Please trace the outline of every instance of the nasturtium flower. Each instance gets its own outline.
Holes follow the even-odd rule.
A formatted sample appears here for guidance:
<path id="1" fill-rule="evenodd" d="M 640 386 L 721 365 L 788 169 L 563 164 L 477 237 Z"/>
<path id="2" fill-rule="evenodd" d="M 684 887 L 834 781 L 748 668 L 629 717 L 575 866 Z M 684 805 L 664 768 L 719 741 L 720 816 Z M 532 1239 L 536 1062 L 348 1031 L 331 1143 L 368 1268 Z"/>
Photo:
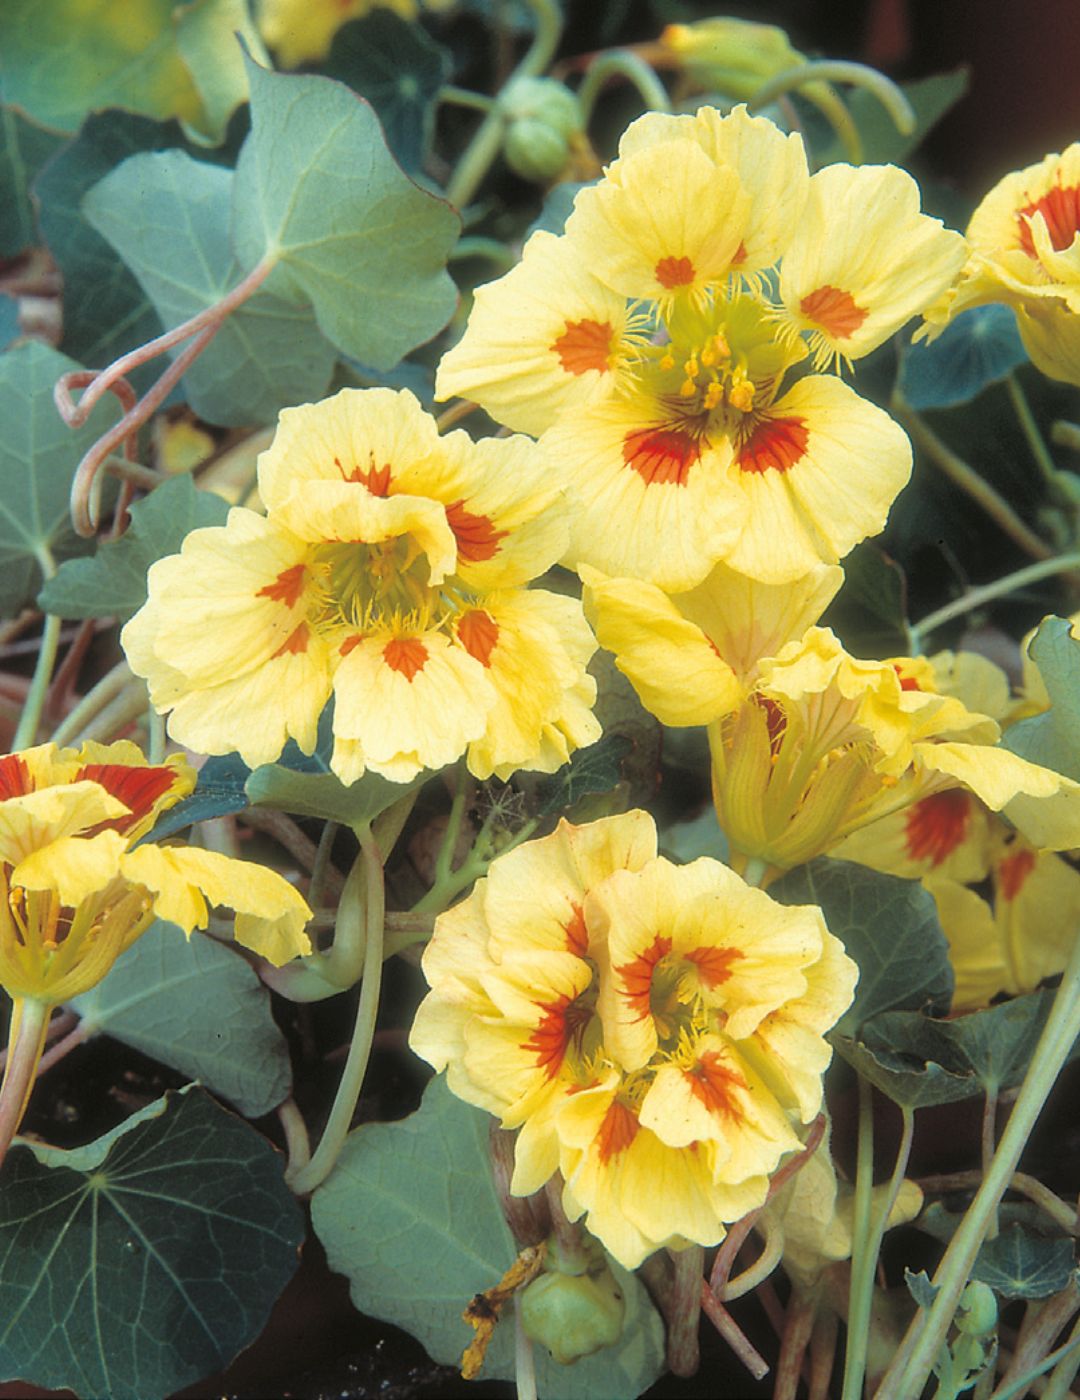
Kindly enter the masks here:
<path id="1" fill-rule="evenodd" d="M 561 1170 L 567 1214 L 585 1223 L 622 1265 L 633 1268 L 661 1245 L 716 1244 L 728 1223 L 764 1202 L 770 1172 L 800 1144 L 798 1126 L 817 1115 L 830 1049 L 823 1037 L 850 1003 L 858 973 L 814 906 L 783 907 L 713 859 L 678 867 L 657 856 L 656 827 L 644 812 L 634 811 L 577 828 L 563 821 L 553 834 L 499 857 L 468 899 L 440 917 L 421 964 L 432 989 L 417 1013 L 409 1043 L 447 1076 L 450 1089 L 518 1131 L 511 1191 L 530 1195 Z"/>
<path id="2" fill-rule="evenodd" d="M 596 646 L 577 599 L 524 586 L 550 567 L 565 548 L 567 529 L 562 495 L 547 481 L 535 444 L 523 437 L 473 442 L 461 431 L 440 438 L 434 421 L 408 392 L 344 390 L 329 400 L 283 411 L 273 444 L 259 457 L 257 481 L 266 516 L 236 507 L 224 526 L 194 530 L 180 551 L 150 567 L 148 602 L 123 630 L 122 642 L 134 672 L 147 678 L 154 706 L 170 713 L 170 734 L 190 748 L 211 754 L 235 750 L 252 766 L 275 760 L 290 737 L 308 754 L 315 746 L 320 712 L 334 696 L 332 770 L 347 784 L 369 769 L 399 782 L 467 755 L 469 767 L 481 779 L 525 768 L 553 771 L 601 732 L 591 710 L 596 685 L 585 669 Z"/>
<path id="3" fill-rule="evenodd" d="M 417 0 L 257 0 L 257 21 L 260 34 L 267 45 L 274 50 L 279 66 L 287 69 L 326 58 L 337 30 L 347 21 L 365 16 L 378 9 L 390 10 L 404 20 L 415 20 L 419 7 Z M 433 9 L 444 8 L 448 0 L 425 0 L 427 7 Z"/>
<path id="4" fill-rule="evenodd" d="M 1041 161 L 1005 176 L 987 194 L 974 212 L 966 233 L 971 253 L 956 286 L 926 312 L 931 335 L 964 309 L 997 301 L 1015 309 L 1020 336 L 1033 362 L 1049 377 L 1080 385 L 1080 242 L 1080 143 L 1074 143 L 1060 154 L 1049 154 Z"/>
<path id="5" fill-rule="evenodd" d="M 603 180 L 579 193 L 563 236 L 537 232 L 527 243 L 521 263 L 502 279 L 479 289 L 463 339 L 442 359 L 437 395 L 472 397 L 508 426 L 538 434 L 553 477 L 566 482 L 573 510 L 567 564 L 650 581 L 671 592 L 692 589 L 718 561 L 767 583 L 791 582 L 820 562 L 835 563 L 863 538 L 878 531 L 911 469 L 910 445 L 900 427 L 831 372 L 784 380 L 811 355 L 818 370 L 867 355 L 946 288 L 964 261 L 963 239 L 919 212 L 918 189 L 909 175 L 893 167 L 832 166 L 811 177 L 801 139 L 739 108 L 727 116 L 705 107 L 693 116 L 646 115 L 629 127 Z"/>
<path id="6" fill-rule="evenodd" d="M 208 926 L 208 904 L 222 904 L 236 910 L 235 936 L 277 965 L 311 950 L 304 928 L 311 913 L 303 898 L 283 877 L 263 867 L 209 851 L 142 841 L 160 815 L 193 789 L 196 775 L 181 758 L 150 766 L 134 744 L 122 741 L 109 745 L 87 743 L 77 750 L 45 745 L 0 757 L 0 983 L 11 997 L 53 1005 L 83 993 L 103 978 L 117 957 L 139 937 L 156 917 L 175 923 L 186 933 Z"/>

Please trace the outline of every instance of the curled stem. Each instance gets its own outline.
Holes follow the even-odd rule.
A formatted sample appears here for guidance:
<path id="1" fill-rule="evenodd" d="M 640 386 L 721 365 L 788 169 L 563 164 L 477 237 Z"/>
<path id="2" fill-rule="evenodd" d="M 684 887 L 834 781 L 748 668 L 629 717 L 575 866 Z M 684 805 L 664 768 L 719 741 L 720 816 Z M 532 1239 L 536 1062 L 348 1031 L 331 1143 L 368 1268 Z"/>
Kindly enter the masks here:
<path id="1" fill-rule="evenodd" d="M 727 1303 L 753 1291 L 773 1273 L 780 1263 L 783 1255 L 784 1241 L 783 1232 L 766 1219 L 764 1247 L 757 1260 L 749 1267 L 726 1283 L 720 1296 L 723 1302 Z"/>
<path id="2" fill-rule="evenodd" d="M 752 110 L 766 106 L 782 95 L 814 83 L 842 83 L 866 89 L 882 104 L 900 133 L 908 135 L 914 132 L 917 122 L 915 112 L 903 91 L 881 72 L 863 64 L 839 60 L 821 60 L 801 63 L 778 74 L 756 92 L 749 105 Z"/>
<path id="3" fill-rule="evenodd" d="M 1007 1188 L 1025 1196 L 1040 1208 L 1062 1229 L 1071 1234 L 1080 1233 L 1076 1210 L 1065 1202 L 1041 1182 L 1025 1173 L 1015 1172 L 1010 1179 Z M 983 1175 L 982 1171 L 969 1171 L 929 1176 L 918 1179 L 917 1183 L 925 1193 L 942 1193 L 978 1187 Z"/>
<path id="4" fill-rule="evenodd" d="M 707 1280 L 703 1278 L 701 1284 L 701 1305 L 703 1311 L 754 1379 L 761 1380 L 769 1371 L 769 1365 L 753 1346 L 712 1290 Z"/>
<path id="5" fill-rule="evenodd" d="M 19 997 L 14 999 L 9 1030 L 8 1054 L 0 1087 L 0 1165 L 23 1118 L 35 1080 L 38 1065 L 45 1043 L 52 1005 L 33 998 Z"/>
<path id="6" fill-rule="evenodd" d="M 600 54 L 589 66 L 577 94 L 583 126 L 587 126 L 602 88 L 609 78 L 619 76 L 630 82 L 642 97 L 647 109 L 667 113 L 672 110 L 669 94 L 652 67 L 636 53 L 628 49 L 616 49 Z"/>
<path id="7" fill-rule="evenodd" d="M 361 847 L 357 865 L 362 863 L 365 883 L 365 905 L 363 917 L 365 941 L 362 981 L 355 1025 L 346 1063 L 323 1135 L 310 1161 L 298 1170 L 287 1172 L 286 1181 L 297 1195 L 308 1194 L 323 1182 L 332 1170 L 346 1141 L 368 1064 L 378 1008 L 383 958 L 385 895 L 381 856 L 368 826 L 358 826 L 355 831 Z"/>
<path id="8" fill-rule="evenodd" d="M 940 1352 L 976 1256 L 1042 1108 L 1080 1032 L 1080 942 L 1078 938 L 1006 1127 L 982 1184 L 948 1246 L 933 1280 L 938 1290 L 932 1307 L 913 1321 L 882 1382 L 877 1400 L 897 1400 L 920 1393 Z"/>
<path id="9" fill-rule="evenodd" d="M 276 1111 L 285 1139 L 287 1155 L 287 1172 L 298 1172 L 307 1165 L 311 1158 L 310 1141 L 305 1121 L 294 1099 L 290 1097 L 280 1104 Z"/>

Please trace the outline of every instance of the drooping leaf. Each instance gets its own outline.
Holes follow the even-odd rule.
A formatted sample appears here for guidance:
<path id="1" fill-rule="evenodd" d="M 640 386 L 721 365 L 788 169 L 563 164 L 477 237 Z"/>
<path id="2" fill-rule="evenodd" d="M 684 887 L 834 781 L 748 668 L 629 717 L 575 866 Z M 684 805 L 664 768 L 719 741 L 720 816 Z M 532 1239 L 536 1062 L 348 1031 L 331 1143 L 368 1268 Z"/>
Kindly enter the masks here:
<path id="1" fill-rule="evenodd" d="M 83 194 L 131 154 L 170 147 L 180 140 L 180 127 L 113 111 L 89 117 L 76 139 L 59 152 L 43 167 L 34 184 L 42 234 L 63 276 L 63 350 L 88 367 L 103 368 L 114 359 L 161 334 L 162 324 L 141 287 L 123 260 L 84 218 L 80 207 Z M 160 363 L 136 368 L 128 377 L 138 393 L 145 392 L 161 369 Z"/>
<path id="2" fill-rule="evenodd" d="M 1080 642 L 1072 635 L 1070 622 L 1062 618 L 1048 617 L 1042 622 L 1028 649 L 1029 655 L 1038 668 L 1051 702 L 1051 708 L 1046 712 L 1021 721 L 1006 730 L 1002 740 L 1003 746 L 1029 761 L 1051 768 L 1075 780 L 1080 780 Z"/>
<path id="3" fill-rule="evenodd" d="M 607 735 L 588 747 L 577 751 L 566 765 L 538 787 L 540 802 L 539 814 L 543 816 L 569 807 L 588 794 L 609 792 L 621 780 L 621 761 L 631 748 L 631 742 L 624 734 Z"/>
<path id="4" fill-rule="evenodd" d="M 5 426 L 0 438 L 0 616 L 11 616 L 33 600 L 43 580 L 41 559 L 48 550 L 56 560 L 88 550 L 90 543 L 79 539 L 71 529 L 69 510 L 70 487 L 80 458 L 118 416 L 111 403 L 98 404 L 81 430 L 68 429 L 54 406 L 53 387 L 58 377 L 81 366 L 39 342 L 28 342 L 0 356 L 0 420 Z"/>
<path id="5" fill-rule="evenodd" d="M 13 257 L 39 242 L 34 212 L 30 198 L 31 185 L 38 170 L 64 143 L 64 138 L 33 123 L 9 106 L 0 106 L 0 257 Z"/>
<path id="6" fill-rule="evenodd" d="M 132 156 L 86 193 L 82 207 L 87 218 L 126 261 L 168 329 L 215 304 L 240 281 L 243 275 L 228 247 L 228 226 L 233 174 L 224 168 L 193 160 L 182 151 L 171 150 Z M 184 376 L 184 389 L 191 407 L 203 419 L 224 426 L 271 422 L 281 407 L 321 397 L 330 382 L 335 356 L 308 309 L 262 289 L 234 311 Z"/>
<path id="7" fill-rule="evenodd" d="M 918 882 L 879 873 L 849 862 L 823 858 L 792 871 L 769 887 L 769 893 L 784 904 L 819 904 L 831 932 L 842 941 L 848 954 L 858 964 L 860 974 L 854 1002 L 837 1027 L 842 1035 L 850 1035 L 871 1018 L 890 1010 L 927 1010 L 942 1014 L 949 1009 L 954 984 L 947 944 L 939 922 L 934 901 Z"/>
<path id="8" fill-rule="evenodd" d="M 428 1085 L 421 1108 L 409 1118 L 395 1123 L 366 1125 L 352 1132 L 333 1172 L 312 1198 L 312 1223 L 326 1249 L 330 1267 L 348 1276 L 353 1303 L 364 1313 L 394 1321 L 416 1335 L 435 1360 L 456 1365 L 472 1334 L 460 1314 L 471 1297 L 497 1283 L 517 1253 L 494 1192 L 487 1155 L 490 1117 L 452 1096 L 441 1076 Z M 623 1337 L 613 1346 L 564 1368 L 536 1347 L 538 1394 L 545 1400 L 631 1400 L 646 1390 L 663 1369 L 663 1340 L 660 1319 L 638 1278 L 612 1265 L 627 1302 Z M 487 1354 L 481 1379 L 514 1377 L 512 1312 L 507 1308 Z"/>
<path id="9" fill-rule="evenodd" d="M 1066 1238 L 1046 1238 L 1035 1235 L 1017 1223 L 1004 1228 L 993 1240 L 985 1241 L 979 1250 L 972 1273 L 973 1278 L 986 1284 L 1006 1298 L 1044 1298 L 1062 1291 L 1077 1267 L 1073 1242 Z"/>
<path id="10" fill-rule="evenodd" d="M 75 132 L 86 114 L 114 106 L 160 119 L 175 117 L 197 124 L 203 112 L 198 92 L 177 48 L 173 20 L 174 0 L 126 0 L 123 5 L 77 0 L 52 0 L 45 6 L 34 0 L 6 0 L 0 11 L 0 85 L 4 101 L 17 105 L 41 123 L 63 132 Z"/>
<path id="11" fill-rule="evenodd" d="M 158 842 L 198 822 L 243 811 L 250 803 L 244 786 L 252 772 L 237 754 L 209 757 L 199 771 L 194 792 L 163 813 L 153 828 L 142 840 Z"/>
<path id="12" fill-rule="evenodd" d="M 932 1284 L 926 1271 L 913 1272 L 905 1267 L 904 1274 L 905 1282 L 909 1291 L 919 1307 L 928 1310 L 932 1307 L 934 1301 L 940 1289 Z"/>
<path id="13" fill-rule="evenodd" d="M 981 1094 L 982 1089 L 977 1076 L 952 1073 L 933 1061 L 924 1062 L 883 1049 L 871 1050 L 865 1044 L 834 1032 L 829 1037 L 830 1042 L 841 1056 L 861 1075 L 897 1104 L 913 1109 L 963 1100 Z"/>
<path id="14" fill-rule="evenodd" d="M 451 67 L 450 54 L 427 35 L 418 25 L 410 24 L 391 11 L 378 9 L 365 18 L 347 23 L 336 33 L 324 70 L 328 76 L 341 81 L 370 102 L 380 120 L 390 150 L 406 171 L 420 170 L 431 141 L 435 97 L 449 77 Z"/>
<path id="15" fill-rule="evenodd" d="M 915 1012 L 898 1011 L 881 1014 L 863 1026 L 863 1038 L 869 1048 L 928 1058 L 957 1073 L 974 1073 L 986 1092 L 995 1092 L 1019 1083 L 1025 1075 L 1036 1044 L 1045 1024 L 1055 994 L 1050 990 L 1042 990 L 948 1020 L 931 1018 Z"/>
<path id="16" fill-rule="evenodd" d="M 862 139 L 864 161 L 868 163 L 903 163 L 906 156 L 918 147 L 931 129 L 966 94 L 970 76 L 966 67 L 899 84 L 915 112 L 916 124 L 910 133 L 901 133 L 876 96 L 864 88 L 857 88 L 846 94 L 848 108 Z M 847 159 L 843 147 L 837 138 L 815 155 L 818 164 L 826 164 Z"/>
<path id="17" fill-rule="evenodd" d="M 971 401 L 987 386 L 1004 378 L 1028 358 L 1019 336 L 1014 312 L 1006 306 L 995 304 L 971 309 L 958 316 L 934 342 L 905 345 L 902 356 L 899 383 L 900 391 L 909 404 L 917 410 L 951 407 Z"/>
<path id="18" fill-rule="evenodd" d="M 271 1306 L 295 1270 L 303 1229 L 303 1212 L 284 1184 L 280 1155 L 252 1128 L 196 1089 L 161 1099 L 90 1145 L 69 1153 L 30 1144 L 15 1144 L 0 1173 L 0 1377 L 24 1379 L 48 1388 L 69 1387 L 82 1397 L 108 1396 L 110 1400 L 158 1400 L 222 1367 L 261 1332 Z"/>
<path id="19" fill-rule="evenodd" d="M 822 624 L 835 631 L 847 649 L 862 659 L 881 659 L 906 654 L 909 649 L 906 602 L 906 581 L 903 571 L 886 553 L 873 543 L 865 542 L 856 547 L 844 561 L 844 583 L 822 619 Z"/>
<path id="20" fill-rule="evenodd" d="M 234 1104 L 245 1117 L 256 1118 L 276 1107 L 290 1092 L 291 1076 L 288 1046 L 271 1013 L 268 991 L 245 959 L 208 936 L 195 934 L 188 941 L 177 927 L 157 920 L 119 959 L 102 982 L 70 1003 L 89 1033 L 102 1032 L 202 1083 Z"/>
<path id="21" fill-rule="evenodd" d="M 318 743 L 312 755 L 304 755 L 291 741 L 278 761 L 255 769 L 244 783 L 249 804 L 271 807 L 298 815 L 332 820 L 351 825 L 369 822 L 425 781 L 427 773 L 408 783 L 392 782 L 371 771 L 347 787 L 330 770 L 330 758 L 333 748 L 331 725 L 332 710 L 328 706 L 320 718 Z"/>
<path id="22" fill-rule="evenodd" d="M 446 202 L 420 189 L 406 177 L 390 156 L 373 109 L 342 85 L 321 77 L 273 74 L 248 59 L 252 128 L 237 166 L 232 232 L 233 244 L 244 268 L 251 270 L 266 256 L 276 264 L 267 286 L 282 295 L 312 303 L 320 329 L 342 352 L 378 369 L 388 368 L 447 324 L 457 297 L 445 263 L 459 231 L 458 217 Z"/>
<path id="23" fill-rule="evenodd" d="M 130 528 L 117 540 L 101 542 L 94 557 L 69 561 L 61 566 L 54 577 L 47 581 L 37 600 L 43 609 L 67 619 L 112 616 L 126 620 L 145 603 L 147 596 L 147 571 L 155 560 L 179 551 L 184 537 L 195 528 L 224 524 L 229 506 L 215 494 L 197 489 L 186 474 L 165 483 L 132 507 Z"/>

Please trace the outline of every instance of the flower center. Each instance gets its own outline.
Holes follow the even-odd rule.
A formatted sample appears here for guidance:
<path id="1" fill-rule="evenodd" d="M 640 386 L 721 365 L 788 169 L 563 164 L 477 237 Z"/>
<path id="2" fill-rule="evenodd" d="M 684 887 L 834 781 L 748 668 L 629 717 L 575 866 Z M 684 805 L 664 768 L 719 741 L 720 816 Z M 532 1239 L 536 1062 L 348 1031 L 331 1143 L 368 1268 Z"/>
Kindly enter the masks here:
<path id="1" fill-rule="evenodd" d="M 428 559 L 411 535 L 406 535 L 373 544 L 358 542 L 318 545 L 311 550 L 310 567 L 318 591 L 309 621 L 319 631 L 347 628 L 367 631 L 393 626 L 406 617 L 420 620 L 422 626 L 439 619 L 444 607 L 441 591 L 430 587 Z"/>

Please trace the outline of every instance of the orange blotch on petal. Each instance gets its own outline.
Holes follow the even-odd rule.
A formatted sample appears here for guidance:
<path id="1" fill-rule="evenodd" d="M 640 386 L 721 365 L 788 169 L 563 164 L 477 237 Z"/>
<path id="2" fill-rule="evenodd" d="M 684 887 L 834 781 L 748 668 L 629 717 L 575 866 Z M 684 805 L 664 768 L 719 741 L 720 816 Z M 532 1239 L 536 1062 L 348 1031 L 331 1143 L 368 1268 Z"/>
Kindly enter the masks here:
<path id="1" fill-rule="evenodd" d="M 363 484 L 372 495 L 384 498 L 388 496 L 391 479 L 391 467 L 389 463 L 378 468 L 372 455 L 367 470 L 355 465 L 350 472 L 346 472 L 339 458 L 335 457 L 335 464 L 345 481 Z"/>
<path id="2" fill-rule="evenodd" d="M 701 441 L 681 430 L 658 427 L 633 430 L 624 439 L 622 451 L 624 462 L 641 476 L 646 485 L 686 485 L 692 468 L 701 456 Z"/>
<path id="3" fill-rule="evenodd" d="M 593 1013 L 580 999 L 563 996 L 541 1007 L 543 1014 L 528 1040 L 524 1042 L 524 1048 L 535 1055 L 538 1067 L 543 1069 L 548 1078 L 554 1078 L 558 1073 L 571 1045 L 580 1042 Z"/>
<path id="4" fill-rule="evenodd" d="M 484 610 L 471 610 L 463 615 L 458 623 L 457 634 L 466 651 L 485 667 L 490 665 L 491 655 L 498 641 L 499 633 L 499 626 Z"/>
<path id="5" fill-rule="evenodd" d="M 738 458 L 738 467 L 742 472 L 762 474 L 770 470 L 786 472 L 798 463 L 805 454 L 809 433 L 801 417 L 785 418 L 764 418 L 759 421 L 741 447 Z"/>
<path id="6" fill-rule="evenodd" d="M 962 843 L 967 832 L 971 811 L 971 799 L 967 793 L 957 788 L 926 797 L 912 806 L 906 819 L 905 838 L 907 852 L 913 860 L 928 860 L 931 866 L 936 868 Z"/>
<path id="7" fill-rule="evenodd" d="M 717 1051 L 707 1051 L 687 1075 L 691 1091 L 709 1112 L 731 1119 L 742 1118 L 737 1096 L 737 1091 L 747 1089 L 746 1081 L 739 1073 L 725 1064 Z"/>
<path id="8" fill-rule="evenodd" d="M 1020 892 L 1028 877 L 1034 868 L 1036 861 L 1035 851 L 1027 849 L 1021 849 L 1003 858 L 996 867 L 998 893 L 1007 901 L 1013 900 Z"/>
<path id="9" fill-rule="evenodd" d="M 386 663 L 391 669 L 404 675 L 410 683 L 423 668 L 428 658 L 428 651 L 421 641 L 415 638 L 394 638 L 383 648 L 383 656 Z"/>
<path id="10" fill-rule="evenodd" d="M 693 283 L 695 276 L 695 270 L 692 261 L 686 256 L 676 257 L 668 256 L 659 260 L 655 267 L 655 275 L 658 282 L 668 290 Z"/>
<path id="11" fill-rule="evenodd" d="M 363 634 L 355 634 L 346 638 L 341 644 L 339 648 L 339 653 L 342 658 L 347 657 L 364 639 Z"/>
<path id="12" fill-rule="evenodd" d="M 849 292 L 827 284 L 801 298 L 800 307 L 801 313 L 835 338 L 842 340 L 851 337 L 862 325 L 868 314 L 867 309 L 859 306 Z"/>
<path id="13" fill-rule="evenodd" d="M 509 533 L 504 530 L 498 530 L 487 516 L 472 513 L 465 509 L 463 500 L 459 500 L 446 507 L 447 521 L 456 539 L 459 560 L 468 563 L 482 562 L 491 559 L 498 552 L 499 542 Z"/>
<path id="14" fill-rule="evenodd" d="M 899 678 L 902 691 L 918 691 L 921 689 L 915 676 L 904 676 L 899 665 L 894 663 L 893 668 Z"/>
<path id="15" fill-rule="evenodd" d="M 639 1129 L 638 1121 L 632 1110 L 618 1100 L 613 1100 L 608 1109 L 598 1131 L 596 1140 L 598 1158 L 601 1165 L 605 1165 L 614 1157 L 628 1149 L 633 1142 Z"/>
<path id="16" fill-rule="evenodd" d="M 1030 257 L 1037 257 L 1029 219 L 1036 214 L 1041 214 L 1045 220 L 1051 243 L 1055 251 L 1068 250 L 1080 228 L 1080 186 L 1056 186 L 1040 198 L 1017 211 L 1016 217 L 1021 248 Z"/>
<path id="17" fill-rule="evenodd" d="M 158 801 L 174 786 L 179 777 L 176 768 L 91 764 L 78 769 L 75 780 L 87 780 L 97 783 L 129 808 L 131 815 L 103 823 L 96 830 L 113 829 L 122 834 L 150 814 Z"/>
<path id="18" fill-rule="evenodd" d="M 624 993 L 637 1012 L 637 1020 L 644 1020 L 650 1013 L 650 997 L 653 973 L 657 963 L 671 951 L 672 943 L 670 938 L 656 935 L 651 945 L 630 962 L 618 966 L 614 969 L 622 982 Z"/>
<path id="19" fill-rule="evenodd" d="M 751 699 L 765 715 L 771 753 L 773 757 L 778 756 L 787 729 L 787 716 L 781 705 L 770 697 L 754 694 Z"/>
<path id="20" fill-rule="evenodd" d="M 25 795 L 35 789 L 29 768 L 24 759 L 19 754 L 10 754 L 0 758 L 0 800 L 6 800 L 16 796 Z"/>
<path id="21" fill-rule="evenodd" d="M 570 920 L 564 925 L 567 941 L 567 950 L 579 958 L 585 958 L 588 950 L 588 932 L 584 916 L 583 907 L 575 902 L 572 906 L 573 913 Z"/>
<path id="22" fill-rule="evenodd" d="M 609 359 L 615 330 L 609 322 L 600 322 L 590 319 L 584 319 L 579 321 L 567 322 L 564 332 L 550 347 L 558 355 L 562 368 L 570 374 L 580 375 L 592 370 L 604 372 L 610 368 Z"/>
<path id="23" fill-rule="evenodd" d="M 732 948 L 702 947 L 686 953 L 686 959 L 697 967 L 702 982 L 709 990 L 719 986 L 731 976 L 732 965 L 744 956 L 742 952 Z"/>
<path id="24" fill-rule="evenodd" d="M 274 601 L 283 602 L 291 608 L 296 605 L 304 590 L 305 576 L 305 565 L 300 563 L 280 573 L 273 582 L 258 590 L 256 597 L 266 596 Z"/>
<path id="25" fill-rule="evenodd" d="M 310 631 L 306 623 L 301 623 L 272 655 L 276 657 L 289 654 L 301 654 L 306 652 L 310 637 Z"/>

